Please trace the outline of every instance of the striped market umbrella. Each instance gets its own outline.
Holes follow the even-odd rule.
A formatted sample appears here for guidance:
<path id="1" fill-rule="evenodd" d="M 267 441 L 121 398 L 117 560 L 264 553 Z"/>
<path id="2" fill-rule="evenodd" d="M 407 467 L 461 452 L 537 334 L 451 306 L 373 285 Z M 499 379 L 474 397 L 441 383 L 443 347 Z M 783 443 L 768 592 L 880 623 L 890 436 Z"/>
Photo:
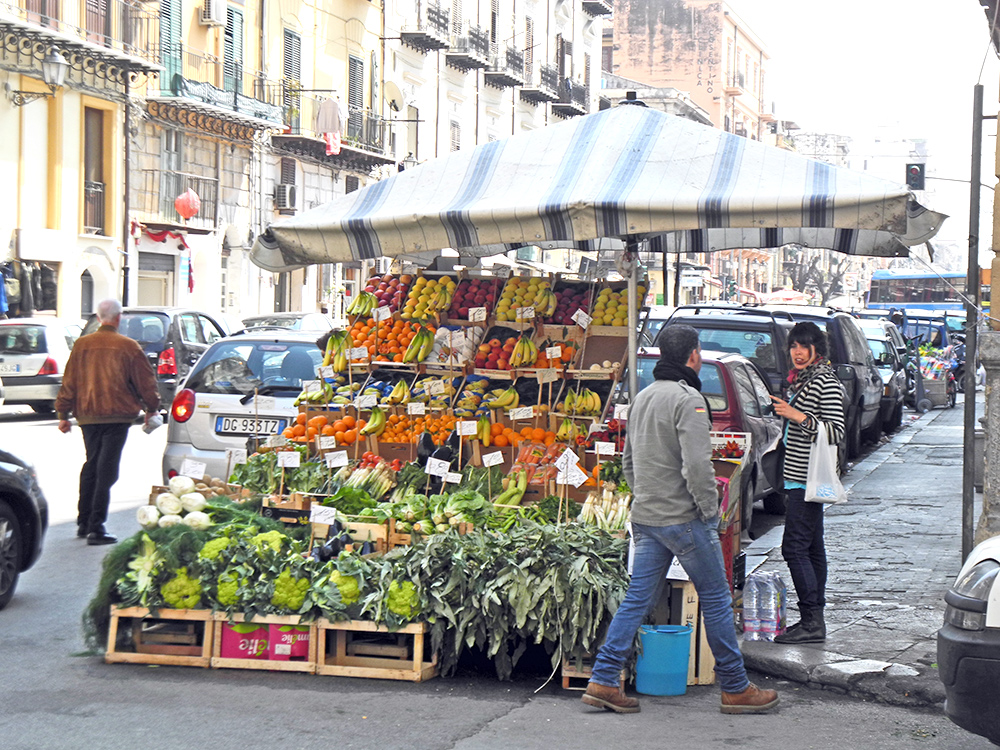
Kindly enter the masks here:
<path id="1" fill-rule="evenodd" d="M 490 255 L 522 246 L 595 248 L 620 246 L 624 240 L 649 240 L 650 251 L 701 252 L 723 249 L 773 247 L 794 243 L 859 255 L 906 256 L 909 247 L 929 240 L 946 217 L 918 205 L 904 185 L 834 166 L 642 106 L 620 106 L 433 159 L 316 208 L 274 223 L 255 243 L 251 259 L 266 270 L 283 271 L 309 264 L 343 262 L 453 249 L 466 256 Z"/>

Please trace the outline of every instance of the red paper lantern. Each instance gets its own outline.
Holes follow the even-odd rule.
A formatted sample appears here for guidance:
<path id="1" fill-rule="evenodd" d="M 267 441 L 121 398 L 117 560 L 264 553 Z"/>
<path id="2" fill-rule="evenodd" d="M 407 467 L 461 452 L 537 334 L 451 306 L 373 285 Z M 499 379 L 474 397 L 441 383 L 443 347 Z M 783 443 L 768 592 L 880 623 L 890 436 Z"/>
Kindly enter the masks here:
<path id="1" fill-rule="evenodd" d="M 176 198 L 174 204 L 175 209 L 180 216 L 186 220 L 197 214 L 200 209 L 200 199 L 196 192 L 189 188 Z"/>

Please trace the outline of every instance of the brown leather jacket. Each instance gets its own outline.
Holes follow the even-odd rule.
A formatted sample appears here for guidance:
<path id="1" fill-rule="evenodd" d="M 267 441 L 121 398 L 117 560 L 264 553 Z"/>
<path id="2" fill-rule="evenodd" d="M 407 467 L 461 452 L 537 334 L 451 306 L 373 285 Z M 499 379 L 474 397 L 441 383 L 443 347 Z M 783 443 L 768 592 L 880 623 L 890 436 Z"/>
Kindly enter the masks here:
<path id="1" fill-rule="evenodd" d="M 158 410 L 160 402 L 155 374 L 142 349 L 136 341 L 118 333 L 114 326 L 102 325 L 96 332 L 79 338 L 74 345 L 66 366 L 61 387 L 55 403 L 58 419 L 65 420 L 72 414 L 79 424 L 122 423 L 132 422 L 143 408 L 150 413 Z"/>

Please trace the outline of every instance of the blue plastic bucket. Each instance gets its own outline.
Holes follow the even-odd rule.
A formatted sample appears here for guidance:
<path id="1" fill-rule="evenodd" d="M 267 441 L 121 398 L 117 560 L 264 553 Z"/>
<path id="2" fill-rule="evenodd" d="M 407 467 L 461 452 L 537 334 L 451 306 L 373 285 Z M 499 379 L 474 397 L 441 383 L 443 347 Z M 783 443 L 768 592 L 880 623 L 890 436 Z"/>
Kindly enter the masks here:
<path id="1" fill-rule="evenodd" d="M 640 635 L 642 650 L 638 658 L 636 670 L 636 690 L 642 694 L 660 696 L 682 695 L 686 693 L 689 658 L 692 626 L 657 625 L 643 625 L 640 629 Z"/>

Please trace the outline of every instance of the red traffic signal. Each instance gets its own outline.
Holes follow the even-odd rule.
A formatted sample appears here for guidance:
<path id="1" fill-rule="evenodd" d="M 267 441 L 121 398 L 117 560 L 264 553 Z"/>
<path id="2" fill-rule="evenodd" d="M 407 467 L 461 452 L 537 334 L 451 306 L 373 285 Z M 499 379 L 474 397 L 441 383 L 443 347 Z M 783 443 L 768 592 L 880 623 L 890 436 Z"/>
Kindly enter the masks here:
<path id="1" fill-rule="evenodd" d="M 922 163 L 912 163 L 906 165 L 906 186 L 913 190 L 925 190 L 925 165 Z"/>

